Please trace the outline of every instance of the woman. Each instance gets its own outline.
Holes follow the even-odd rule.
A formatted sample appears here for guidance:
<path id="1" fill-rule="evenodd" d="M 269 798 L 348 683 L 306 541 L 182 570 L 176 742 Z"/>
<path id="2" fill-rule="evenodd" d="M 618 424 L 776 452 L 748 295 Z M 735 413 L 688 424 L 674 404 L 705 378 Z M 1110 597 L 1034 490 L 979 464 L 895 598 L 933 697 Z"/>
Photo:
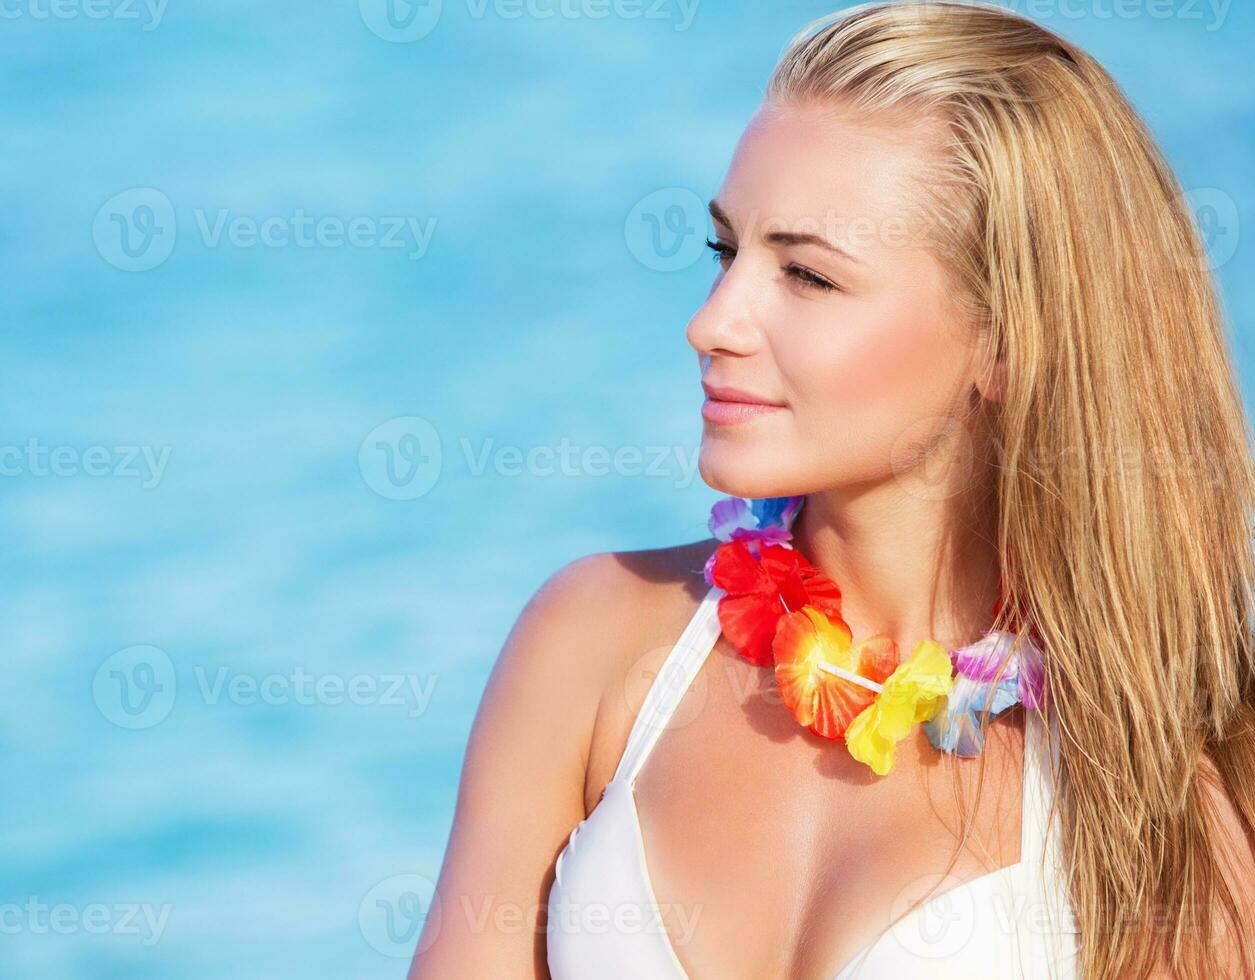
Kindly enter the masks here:
<path id="1" fill-rule="evenodd" d="M 709 297 L 687 328 L 707 389 L 700 472 L 711 487 L 747 501 L 801 497 L 786 543 L 840 589 L 839 615 L 854 637 L 877 636 L 904 654 L 925 637 L 955 651 L 994 625 L 1041 649 L 1046 701 L 985 715 L 984 751 L 973 757 L 938 749 L 923 725 L 901 739 L 887 776 L 818 730 L 780 679 L 779 625 L 764 670 L 733 645 L 703 571 L 720 541 L 584 558 L 557 572 L 521 613 L 491 678 L 470 739 L 450 845 L 411 977 L 1012 977 L 1255 976 L 1255 946 L 1246 924 L 1255 896 L 1255 696 L 1250 632 L 1254 482 L 1249 438 L 1206 263 L 1177 183 L 1144 126 L 1109 76 L 1090 56 L 1031 22 L 993 7 L 903 4 L 864 6 L 806 29 L 785 52 L 711 205 L 718 270 Z"/>

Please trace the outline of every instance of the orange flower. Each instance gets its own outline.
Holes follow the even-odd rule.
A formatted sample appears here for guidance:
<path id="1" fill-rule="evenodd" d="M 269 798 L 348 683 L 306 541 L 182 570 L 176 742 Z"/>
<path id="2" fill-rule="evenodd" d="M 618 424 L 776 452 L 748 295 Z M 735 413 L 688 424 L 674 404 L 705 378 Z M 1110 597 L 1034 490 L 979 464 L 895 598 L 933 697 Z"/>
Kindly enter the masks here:
<path id="1" fill-rule="evenodd" d="M 872 703 L 880 685 L 898 666 L 897 644 L 888 636 L 881 634 L 855 644 L 849 627 L 839 615 L 832 619 L 819 609 L 809 604 L 783 618 L 778 626 L 772 646 L 776 677 L 782 700 L 800 723 L 822 737 L 833 739 L 843 737 L 850 722 Z M 864 678 L 875 686 L 864 686 L 856 680 L 840 676 L 824 668 L 821 663 Z"/>

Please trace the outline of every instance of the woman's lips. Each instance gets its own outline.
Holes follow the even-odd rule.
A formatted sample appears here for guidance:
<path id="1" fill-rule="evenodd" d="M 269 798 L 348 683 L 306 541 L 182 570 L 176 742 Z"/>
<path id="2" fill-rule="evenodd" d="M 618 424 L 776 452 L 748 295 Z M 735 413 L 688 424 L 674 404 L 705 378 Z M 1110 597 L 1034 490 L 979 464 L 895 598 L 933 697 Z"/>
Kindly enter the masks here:
<path id="1" fill-rule="evenodd" d="M 739 402 L 707 398 L 702 405 L 701 415 L 708 422 L 723 425 L 736 424 L 784 410 L 784 406 L 761 403 Z"/>
<path id="2" fill-rule="evenodd" d="M 703 382 L 702 386 L 707 396 L 702 408 L 702 416 L 706 421 L 716 424 L 734 424 L 751 420 L 784 409 L 784 404 L 774 403 L 734 388 L 714 386 Z"/>

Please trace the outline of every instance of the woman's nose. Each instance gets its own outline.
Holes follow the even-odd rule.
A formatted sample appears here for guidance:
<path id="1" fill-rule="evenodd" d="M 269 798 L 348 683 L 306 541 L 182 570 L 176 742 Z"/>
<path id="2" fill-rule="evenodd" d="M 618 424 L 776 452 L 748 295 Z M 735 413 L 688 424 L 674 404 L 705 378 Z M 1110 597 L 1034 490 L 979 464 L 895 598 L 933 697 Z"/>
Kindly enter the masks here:
<path id="1" fill-rule="evenodd" d="M 686 339 L 701 357 L 717 354 L 743 356 L 753 353 L 758 340 L 758 331 L 754 323 L 746 292 L 747 276 L 739 274 L 734 260 L 733 266 L 719 276 L 705 302 L 691 318 L 686 329 Z"/>

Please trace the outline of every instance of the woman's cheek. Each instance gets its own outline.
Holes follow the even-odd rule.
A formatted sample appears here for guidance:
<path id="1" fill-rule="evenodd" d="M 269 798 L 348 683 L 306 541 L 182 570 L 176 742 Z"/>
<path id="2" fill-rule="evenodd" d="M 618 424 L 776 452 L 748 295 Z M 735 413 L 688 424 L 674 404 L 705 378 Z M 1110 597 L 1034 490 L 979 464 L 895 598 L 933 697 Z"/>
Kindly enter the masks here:
<path id="1" fill-rule="evenodd" d="M 887 323 L 884 318 L 866 323 L 847 320 L 829 343 L 814 342 L 790 358 L 795 422 L 802 439 L 833 472 L 833 479 L 871 479 L 891 471 L 896 444 L 920 419 L 945 413 L 962 351 L 933 327 L 920 328 L 929 321 L 912 318 L 910 311 L 898 311 L 900 315 Z"/>

